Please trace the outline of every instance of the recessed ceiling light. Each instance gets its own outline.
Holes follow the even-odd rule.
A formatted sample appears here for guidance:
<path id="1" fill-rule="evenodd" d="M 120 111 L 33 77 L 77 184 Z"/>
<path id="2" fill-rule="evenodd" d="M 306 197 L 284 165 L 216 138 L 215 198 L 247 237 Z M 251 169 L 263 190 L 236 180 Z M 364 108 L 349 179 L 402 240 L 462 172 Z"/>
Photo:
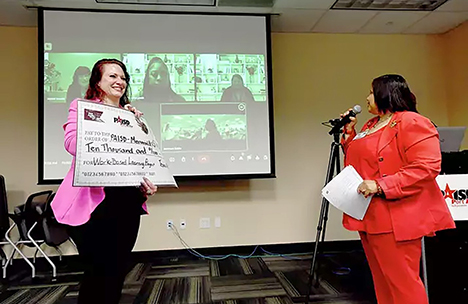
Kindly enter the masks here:
<path id="1" fill-rule="evenodd" d="M 352 10 L 396 10 L 419 11 L 430 11 L 434 10 L 449 0 L 337 0 L 334 4 L 331 9 Z"/>

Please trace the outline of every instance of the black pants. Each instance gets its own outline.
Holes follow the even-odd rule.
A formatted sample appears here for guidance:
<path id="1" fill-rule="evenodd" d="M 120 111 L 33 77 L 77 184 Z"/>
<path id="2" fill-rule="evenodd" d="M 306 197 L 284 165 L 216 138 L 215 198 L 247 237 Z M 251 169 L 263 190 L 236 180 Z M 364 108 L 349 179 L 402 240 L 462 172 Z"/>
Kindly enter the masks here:
<path id="1" fill-rule="evenodd" d="M 79 304 L 90 304 L 94 303 L 109 304 L 118 304 L 121 296 L 124 280 L 132 265 L 131 260 L 131 252 L 135 244 L 139 229 L 140 217 L 143 212 L 142 205 L 143 197 L 138 188 L 130 187 L 120 187 L 118 188 L 105 188 L 106 197 L 91 215 L 91 219 L 83 225 L 75 227 L 69 226 L 69 232 L 71 237 L 76 244 L 84 267 L 84 273 L 81 283 L 78 301 Z"/>

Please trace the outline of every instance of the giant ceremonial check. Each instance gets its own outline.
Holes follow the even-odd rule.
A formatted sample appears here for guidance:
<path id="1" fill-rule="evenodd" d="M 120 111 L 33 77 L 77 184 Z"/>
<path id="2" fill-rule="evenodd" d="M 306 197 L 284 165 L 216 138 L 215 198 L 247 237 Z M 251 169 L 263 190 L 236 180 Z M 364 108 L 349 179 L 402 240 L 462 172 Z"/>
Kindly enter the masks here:
<path id="1" fill-rule="evenodd" d="M 452 215 L 453 219 L 457 221 L 468 220 L 468 174 L 450 174 L 448 175 L 439 175 L 436 179 L 439 186 Z"/>
<path id="2" fill-rule="evenodd" d="M 145 176 L 157 186 L 177 186 L 167 164 L 162 157 L 159 146 L 151 130 L 143 118 L 137 118 L 131 111 L 91 101 L 79 100 L 77 110 L 77 134 L 75 172 L 73 186 L 139 186 Z"/>

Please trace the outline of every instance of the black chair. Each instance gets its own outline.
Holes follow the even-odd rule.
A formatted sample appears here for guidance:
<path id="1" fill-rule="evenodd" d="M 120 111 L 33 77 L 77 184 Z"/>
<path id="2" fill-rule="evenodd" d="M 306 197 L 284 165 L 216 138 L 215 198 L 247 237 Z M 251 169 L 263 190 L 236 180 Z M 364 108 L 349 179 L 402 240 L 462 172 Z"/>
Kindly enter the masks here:
<path id="1" fill-rule="evenodd" d="M 9 263 L 13 261 L 15 253 L 19 253 L 24 260 L 28 263 L 32 270 L 32 277 L 35 278 L 35 268 L 33 264 L 22 252 L 20 248 L 23 245 L 36 248 L 36 255 L 38 250 L 53 268 L 53 276 L 56 277 L 56 268 L 54 264 L 41 248 L 39 244 L 44 243 L 45 236 L 41 227 L 41 218 L 36 209 L 37 208 L 44 208 L 53 192 L 54 191 L 49 190 L 31 194 L 28 198 L 25 204 L 15 207 L 14 214 L 7 214 L 12 219 L 14 224 L 9 228 L 5 234 L 5 238 L 9 244 L 13 247 L 12 253 L 7 261 L 3 266 L 3 277 L 6 278 L 6 271 Z M 18 241 L 14 242 L 11 239 L 9 235 L 13 228 L 17 226 L 20 237 Z"/>
<path id="2" fill-rule="evenodd" d="M 62 253 L 59 246 L 68 241 L 71 240 L 69 237 L 66 226 L 59 223 L 56 219 L 51 207 L 51 203 L 55 195 L 55 193 L 50 196 L 48 201 L 43 207 L 39 206 L 36 206 L 36 211 L 40 217 L 41 228 L 43 229 L 44 241 L 46 245 L 55 249 L 59 254 L 61 261 L 62 259 Z M 72 242 L 73 246 L 75 244 Z"/>
<path id="3" fill-rule="evenodd" d="M 10 214 L 8 211 L 7 193 L 5 179 L 3 175 L 0 175 L 0 245 L 11 245 L 13 249 L 9 258 L 7 259 L 2 247 L 0 253 L 2 260 L 3 278 L 6 278 L 6 270 L 9 264 L 13 262 L 14 253 L 19 252 L 21 256 L 27 263 L 31 267 L 33 275 L 35 272 L 35 267 L 19 249 L 25 241 L 24 239 L 20 239 L 15 242 L 12 241 L 9 236 L 10 232 L 18 225 L 14 222 L 17 218 L 14 214 Z M 10 219 L 13 220 L 13 224 L 11 224 Z"/>

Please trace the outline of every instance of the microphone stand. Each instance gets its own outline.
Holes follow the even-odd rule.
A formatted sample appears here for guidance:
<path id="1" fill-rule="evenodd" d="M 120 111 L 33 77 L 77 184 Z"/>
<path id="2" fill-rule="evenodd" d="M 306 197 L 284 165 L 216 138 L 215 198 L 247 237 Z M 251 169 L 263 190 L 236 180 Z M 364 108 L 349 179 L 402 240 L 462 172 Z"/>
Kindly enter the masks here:
<path id="1" fill-rule="evenodd" d="M 317 258 L 319 253 L 319 243 L 324 243 L 325 239 L 326 226 L 328 218 L 329 202 L 322 196 L 322 202 L 316 233 L 315 246 L 310 267 L 305 304 L 309 303 L 313 279 L 315 273 L 315 286 L 318 287 L 319 283 L 318 275 L 316 273 Z M 328 122 L 332 127 L 328 134 L 333 135 L 333 141 L 331 144 L 331 148 L 330 152 L 325 185 L 331 181 L 335 175 L 340 173 L 340 156 L 339 152 L 341 147 L 340 138 L 342 125 L 339 123 L 340 119 L 335 119 Z M 326 125 L 328 124 L 324 123 L 322 124 Z"/>

